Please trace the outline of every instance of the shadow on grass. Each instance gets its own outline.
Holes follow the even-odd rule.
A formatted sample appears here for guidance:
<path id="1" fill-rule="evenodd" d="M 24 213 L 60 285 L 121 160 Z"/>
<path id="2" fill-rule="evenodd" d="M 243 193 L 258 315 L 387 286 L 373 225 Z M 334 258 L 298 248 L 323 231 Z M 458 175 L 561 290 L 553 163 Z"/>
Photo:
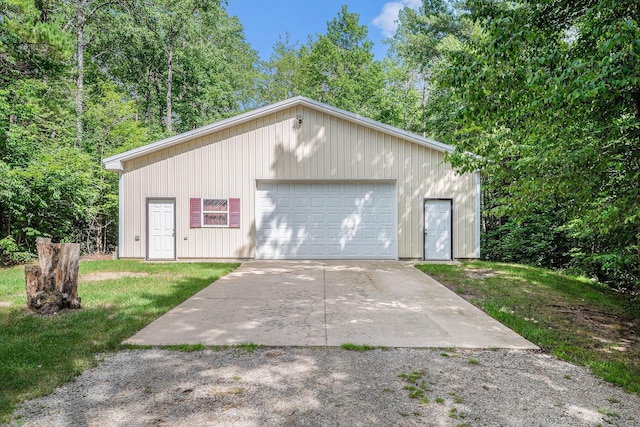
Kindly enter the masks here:
<path id="1" fill-rule="evenodd" d="M 630 296 L 615 292 L 605 285 L 588 280 L 534 267 L 527 266 L 473 261 L 457 266 L 423 264 L 416 267 L 453 289 L 494 318 L 551 354 L 566 361 L 588 367 L 597 375 L 632 392 L 640 393 L 640 341 L 637 337 L 640 324 L 640 312 L 630 305 Z M 492 271 L 496 275 L 479 277 L 467 273 L 472 269 Z"/>
<path id="2" fill-rule="evenodd" d="M 94 354 L 118 350 L 122 347 L 121 342 L 172 308 L 235 268 L 239 264 L 191 264 L 187 266 L 174 264 L 145 264 L 137 262 L 122 262 L 97 261 L 82 264 L 84 271 L 144 271 L 151 275 L 143 277 L 108 280 L 79 286 L 79 293 L 83 300 L 83 309 L 63 311 L 56 315 L 46 317 L 35 315 L 22 306 L 0 309 L 0 399 L 0 423 L 7 421 L 16 402 L 50 393 L 56 388 L 98 363 Z M 153 277 L 158 274 L 175 278 Z"/>

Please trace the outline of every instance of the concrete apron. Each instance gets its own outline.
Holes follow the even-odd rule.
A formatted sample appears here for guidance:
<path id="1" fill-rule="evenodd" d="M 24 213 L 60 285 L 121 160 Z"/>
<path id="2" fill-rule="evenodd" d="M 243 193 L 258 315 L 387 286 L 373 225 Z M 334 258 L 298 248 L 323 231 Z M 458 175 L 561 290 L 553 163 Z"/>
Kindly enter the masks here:
<path id="1" fill-rule="evenodd" d="M 124 342 L 133 344 L 150 345 L 195 344 L 220 345 L 251 343 L 273 346 L 338 346 L 348 343 L 393 347 L 435 347 L 532 349 L 538 348 L 408 263 L 393 261 L 249 261 L 167 313 Z"/>

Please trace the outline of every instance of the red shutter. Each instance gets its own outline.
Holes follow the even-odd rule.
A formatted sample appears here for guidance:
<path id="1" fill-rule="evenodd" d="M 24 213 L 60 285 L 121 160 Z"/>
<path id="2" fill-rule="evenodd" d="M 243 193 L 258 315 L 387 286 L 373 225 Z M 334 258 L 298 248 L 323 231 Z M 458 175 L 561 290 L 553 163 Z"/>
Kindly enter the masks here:
<path id="1" fill-rule="evenodd" d="M 229 228 L 240 228 L 240 198 L 229 198 Z"/>
<path id="2" fill-rule="evenodd" d="M 190 198 L 190 228 L 201 228 L 201 208 L 202 206 L 200 198 Z"/>

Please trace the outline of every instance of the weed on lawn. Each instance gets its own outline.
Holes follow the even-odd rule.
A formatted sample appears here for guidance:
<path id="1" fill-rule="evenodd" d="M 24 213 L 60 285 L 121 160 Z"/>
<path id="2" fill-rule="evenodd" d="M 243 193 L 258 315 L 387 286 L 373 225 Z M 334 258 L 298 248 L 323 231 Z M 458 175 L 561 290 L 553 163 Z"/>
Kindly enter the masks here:
<path id="1" fill-rule="evenodd" d="M 350 343 L 345 343 L 341 345 L 341 348 L 345 350 L 361 352 L 375 350 L 379 349 L 382 350 L 387 350 L 387 347 L 381 346 L 377 346 L 361 345 Z"/>
<path id="2" fill-rule="evenodd" d="M 191 352 L 202 351 L 208 348 L 206 345 L 200 343 L 196 344 L 189 344 L 171 345 L 167 345 L 159 346 L 159 348 L 174 351 L 187 352 Z"/>
<path id="3" fill-rule="evenodd" d="M 407 384 L 402 388 L 408 392 L 408 397 L 412 399 L 416 399 L 420 401 L 420 403 L 425 404 L 429 403 L 429 399 L 424 394 L 430 391 L 424 379 L 427 373 L 427 372 L 423 370 L 421 371 L 415 371 L 409 374 L 402 373 L 397 376 L 407 383 Z"/>

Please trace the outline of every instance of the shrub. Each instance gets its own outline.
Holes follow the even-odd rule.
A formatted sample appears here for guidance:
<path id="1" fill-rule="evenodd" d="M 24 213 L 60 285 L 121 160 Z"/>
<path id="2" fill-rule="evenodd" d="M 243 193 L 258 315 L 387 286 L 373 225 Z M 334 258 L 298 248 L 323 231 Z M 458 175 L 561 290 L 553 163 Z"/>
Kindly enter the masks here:
<path id="1" fill-rule="evenodd" d="M 33 261 L 33 256 L 29 252 L 21 251 L 20 248 L 11 235 L 6 237 L 0 240 L 0 264 L 5 266 L 26 263 Z"/>

